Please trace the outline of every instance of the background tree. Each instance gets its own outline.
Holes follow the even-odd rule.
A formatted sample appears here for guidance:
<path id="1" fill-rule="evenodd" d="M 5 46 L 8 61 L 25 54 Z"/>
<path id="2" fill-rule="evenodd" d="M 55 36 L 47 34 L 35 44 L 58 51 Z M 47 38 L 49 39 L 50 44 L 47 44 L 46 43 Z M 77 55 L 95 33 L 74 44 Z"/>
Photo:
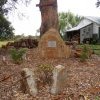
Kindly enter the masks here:
<path id="1" fill-rule="evenodd" d="M 0 14 L 0 40 L 11 39 L 13 37 L 14 33 L 13 32 L 14 28 L 12 27 L 10 22 L 3 16 L 5 15 Z"/>
<path id="2" fill-rule="evenodd" d="M 5 9 L 4 8 L 4 4 L 6 4 L 7 0 L 0 0 L 0 14 L 4 14 Z"/>
<path id="3" fill-rule="evenodd" d="M 12 10 L 10 9 L 15 8 L 15 2 L 16 4 L 17 0 L 0 0 L 0 14 L 7 14 L 9 10 Z M 8 4 L 7 5 L 7 6 L 4 5 Z"/>
<path id="4" fill-rule="evenodd" d="M 33 0 L 0 0 L 0 14 L 6 14 L 11 10 L 13 9 L 17 9 L 16 4 L 20 4 L 18 3 L 21 2 L 25 4 L 26 6 Z"/>
<path id="5" fill-rule="evenodd" d="M 100 0 L 97 0 L 96 6 L 99 7 L 100 5 Z"/>
<path id="6" fill-rule="evenodd" d="M 7 39 L 5 40 L 10 39 L 13 37 L 14 33 L 13 32 L 14 28 L 12 27 L 10 22 L 5 18 L 5 15 L 7 15 L 8 11 L 12 9 L 13 8 L 15 8 L 15 4 L 13 4 L 17 2 L 17 0 L 0 0 L 0 40 L 4 40 Z"/>
<path id="7" fill-rule="evenodd" d="M 80 21 L 82 17 L 81 17 L 77 15 L 72 14 L 74 13 L 68 12 L 63 12 L 59 13 L 59 27 L 60 33 L 64 34 L 64 33 L 66 30 L 71 28 L 77 25 Z"/>

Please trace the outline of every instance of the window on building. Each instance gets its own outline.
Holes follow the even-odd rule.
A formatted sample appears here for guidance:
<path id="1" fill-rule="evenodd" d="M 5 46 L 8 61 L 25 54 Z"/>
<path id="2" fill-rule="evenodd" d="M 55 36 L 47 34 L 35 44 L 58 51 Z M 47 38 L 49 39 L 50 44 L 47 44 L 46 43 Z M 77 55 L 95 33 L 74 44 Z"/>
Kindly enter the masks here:
<path id="1" fill-rule="evenodd" d="M 84 34 L 86 31 L 86 29 L 83 29 Z"/>

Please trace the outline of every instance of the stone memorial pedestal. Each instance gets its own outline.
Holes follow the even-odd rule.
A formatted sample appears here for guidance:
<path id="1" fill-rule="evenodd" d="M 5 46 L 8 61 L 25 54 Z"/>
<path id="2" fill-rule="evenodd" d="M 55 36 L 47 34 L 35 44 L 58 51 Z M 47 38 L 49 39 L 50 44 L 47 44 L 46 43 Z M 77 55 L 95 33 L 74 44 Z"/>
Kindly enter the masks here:
<path id="1" fill-rule="evenodd" d="M 71 52 L 70 48 L 67 46 L 66 46 L 64 42 L 60 36 L 58 31 L 52 28 L 46 32 L 41 38 L 39 44 L 39 49 L 40 57 L 45 58 L 68 58 L 70 56 Z"/>

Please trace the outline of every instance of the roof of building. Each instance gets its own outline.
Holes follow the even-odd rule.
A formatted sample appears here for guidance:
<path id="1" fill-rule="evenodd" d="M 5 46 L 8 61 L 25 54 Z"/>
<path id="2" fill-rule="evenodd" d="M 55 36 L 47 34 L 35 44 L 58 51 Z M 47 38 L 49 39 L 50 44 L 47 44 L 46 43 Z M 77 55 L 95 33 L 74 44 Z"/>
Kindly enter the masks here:
<path id="1" fill-rule="evenodd" d="M 100 17 L 86 16 L 88 17 L 84 17 L 84 19 L 87 19 L 91 21 L 91 22 L 85 25 L 79 24 L 75 27 L 71 28 L 72 29 L 67 30 L 67 32 L 74 31 L 76 31 L 90 24 L 94 22 L 100 25 Z"/>
<path id="2" fill-rule="evenodd" d="M 100 17 L 88 16 L 86 17 L 84 17 L 100 25 Z"/>

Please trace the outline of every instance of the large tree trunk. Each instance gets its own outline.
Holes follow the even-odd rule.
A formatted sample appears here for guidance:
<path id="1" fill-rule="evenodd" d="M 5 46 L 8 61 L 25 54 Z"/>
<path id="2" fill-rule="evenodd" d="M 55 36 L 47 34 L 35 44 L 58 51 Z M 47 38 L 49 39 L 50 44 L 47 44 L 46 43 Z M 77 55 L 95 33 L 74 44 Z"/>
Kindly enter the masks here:
<path id="1" fill-rule="evenodd" d="M 49 30 L 47 29 L 54 28 L 58 30 L 58 19 L 57 6 L 57 0 L 40 0 L 40 4 L 36 6 L 39 6 L 41 13 L 41 17 L 42 23 L 41 21 L 40 35 L 41 36 L 47 31 Z"/>

